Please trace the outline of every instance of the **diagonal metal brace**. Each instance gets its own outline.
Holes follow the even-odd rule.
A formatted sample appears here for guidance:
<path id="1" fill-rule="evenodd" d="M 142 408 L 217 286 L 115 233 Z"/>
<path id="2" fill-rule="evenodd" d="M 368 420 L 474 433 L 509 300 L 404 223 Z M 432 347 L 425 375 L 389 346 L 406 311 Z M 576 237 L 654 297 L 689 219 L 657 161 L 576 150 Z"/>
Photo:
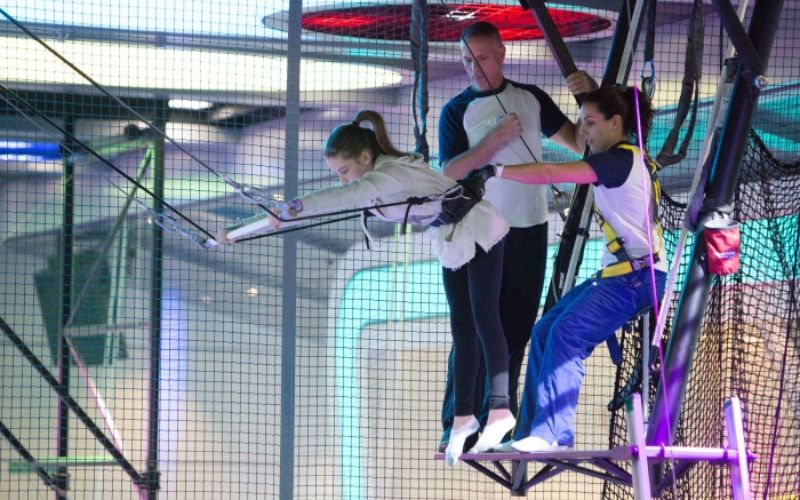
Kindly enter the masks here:
<path id="1" fill-rule="evenodd" d="M 58 395 L 61 399 L 76 415 L 81 421 L 132 479 L 136 485 L 145 486 L 146 481 L 113 443 L 82 408 L 78 403 L 50 372 L 25 343 L 0 316 L 0 328 L 16 347 Z"/>
<path id="2" fill-rule="evenodd" d="M 2 421 L 0 421 L 0 432 L 20 455 L 46 484 L 55 492 L 61 496 L 67 495 L 65 491 L 57 485 L 55 480 L 50 476 L 46 470 L 25 447 Z"/>
<path id="3" fill-rule="evenodd" d="M 750 71 L 756 75 L 763 75 L 766 68 L 764 63 L 752 43 L 750 37 L 746 32 L 742 23 L 738 15 L 731 4 L 730 0 L 712 0 L 712 3 L 716 9 L 722 23 L 741 61 Z"/>

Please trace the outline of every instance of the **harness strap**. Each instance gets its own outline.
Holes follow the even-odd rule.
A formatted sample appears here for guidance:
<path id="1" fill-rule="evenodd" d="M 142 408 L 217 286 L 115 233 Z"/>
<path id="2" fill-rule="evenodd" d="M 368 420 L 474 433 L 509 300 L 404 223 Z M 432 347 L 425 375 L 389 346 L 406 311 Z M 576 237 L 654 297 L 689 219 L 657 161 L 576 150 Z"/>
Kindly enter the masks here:
<path id="1" fill-rule="evenodd" d="M 597 276 L 602 278 L 621 276 L 646 268 L 650 265 L 649 256 L 635 259 L 631 258 L 624 246 L 624 238 L 620 237 L 603 215 L 595 203 L 593 209 L 597 223 L 605 238 L 608 251 L 616 258 L 618 262 L 610 265 L 598 272 Z M 654 221 L 660 236 L 662 229 L 657 214 L 657 210 L 661 195 L 661 188 L 657 173 L 657 167 L 652 160 L 646 158 L 647 167 L 653 186 L 653 207 Z M 615 147 L 631 151 L 636 159 L 640 154 L 639 148 L 633 145 L 620 144 Z M 654 254 L 654 262 L 658 262 L 658 256 Z"/>
<path id="2" fill-rule="evenodd" d="M 597 272 L 596 276 L 604 278 L 623 276 L 633 272 L 648 268 L 650 265 L 650 260 L 649 255 L 645 257 L 618 262 L 610 265 Z M 660 260 L 658 256 L 654 255 L 653 263 L 657 263 Z"/>
<path id="3" fill-rule="evenodd" d="M 693 0 L 692 10 L 689 18 L 687 42 L 684 63 L 684 70 L 679 98 L 673 125 L 667 136 L 660 152 L 656 155 L 656 159 L 661 167 L 677 164 L 685 158 L 697 124 L 700 95 L 700 80 L 702 71 L 704 43 L 704 13 L 703 2 L 699 0 Z M 678 142 L 681 130 L 691 107 L 691 114 L 686 131 L 677 152 L 673 152 Z"/>
<path id="4" fill-rule="evenodd" d="M 402 234 L 406 234 L 408 219 L 410 212 L 412 206 L 417 205 L 421 205 L 430 201 L 431 201 L 431 197 L 411 197 L 407 199 L 407 204 L 402 224 Z"/>
<path id="5" fill-rule="evenodd" d="M 485 182 L 493 173 L 494 166 L 488 166 L 480 169 L 472 170 L 464 178 L 459 181 L 450 189 L 445 194 L 442 198 L 440 214 L 430 225 L 434 227 L 445 225 L 458 223 L 476 204 L 482 200 L 485 190 Z"/>
<path id="6" fill-rule="evenodd" d="M 606 240 L 606 245 L 610 253 L 616 257 L 618 261 L 629 260 L 629 257 L 624 247 L 624 241 L 614 230 L 611 226 L 603 217 L 601 212 L 595 204 L 594 211 L 597 222 Z"/>

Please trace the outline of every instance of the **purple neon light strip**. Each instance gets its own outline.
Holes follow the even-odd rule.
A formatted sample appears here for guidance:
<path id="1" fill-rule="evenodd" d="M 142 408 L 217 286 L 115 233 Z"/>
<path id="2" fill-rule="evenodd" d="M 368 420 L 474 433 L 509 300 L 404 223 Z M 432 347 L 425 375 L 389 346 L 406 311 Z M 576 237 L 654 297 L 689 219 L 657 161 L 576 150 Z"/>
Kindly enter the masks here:
<path id="1" fill-rule="evenodd" d="M 646 178 L 650 177 L 649 169 L 645 161 L 643 139 L 639 101 L 639 91 L 638 86 L 633 85 L 634 98 L 637 126 L 637 137 L 641 160 L 641 169 L 647 169 L 647 176 L 642 175 L 643 190 L 646 185 Z M 652 237 L 652 233 L 650 225 L 650 217 L 646 217 L 649 252 L 650 252 L 650 268 L 652 289 L 653 305 L 656 319 L 660 317 L 655 279 L 654 260 Z M 666 377 L 663 347 L 660 342 L 657 346 L 659 357 L 659 361 L 661 378 L 664 389 L 662 392 L 663 396 L 663 402 L 665 409 L 665 414 L 669 415 L 669 403 L 667 396 L 669 392 L 667 389 L 669 382 Z M 670 468 L 673 480 L 672 487 L 674 487 L 677 481 L 675 474 L 674 462 Z M 672 429 L 667 425 L 667 429 L 669 444 L 673 443 Z M 675 457 L 671 456 L 667 458 L 672 463 Z M 642 349 L 647 349 L 647 346 L 643 346 Z M 642 367 L 643 371 L 647 367 Z M 659 404 L 656 400 L 654 404 Z M 655 196 L 655 190 L 652 195 Z"/>

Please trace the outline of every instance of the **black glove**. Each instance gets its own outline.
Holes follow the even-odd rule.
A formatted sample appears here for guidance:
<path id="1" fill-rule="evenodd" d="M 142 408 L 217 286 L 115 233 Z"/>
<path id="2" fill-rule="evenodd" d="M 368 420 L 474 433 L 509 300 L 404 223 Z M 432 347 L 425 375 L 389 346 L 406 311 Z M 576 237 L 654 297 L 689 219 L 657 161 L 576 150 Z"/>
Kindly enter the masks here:
<path id="1" fill-rule="evenodd" d="M 479 178 L 485 182 L 486 181 L 495 175 L 495 166 L 491 164 L 488 164 L 480 168 L 473 170 L 468 173 L 466 177 L 468 179 L 475 178 Z"/>

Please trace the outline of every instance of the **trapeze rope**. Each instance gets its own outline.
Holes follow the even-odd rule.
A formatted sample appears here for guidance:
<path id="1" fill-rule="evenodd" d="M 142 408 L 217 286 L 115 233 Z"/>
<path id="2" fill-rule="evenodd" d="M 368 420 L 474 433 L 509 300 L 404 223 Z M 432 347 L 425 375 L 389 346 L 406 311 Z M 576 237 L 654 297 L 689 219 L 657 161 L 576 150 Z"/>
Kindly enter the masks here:
<path id="1" fill-rule="evenodd" d="M 155 199 L 159 201 L 194 227 L 213 240 L 212 234 L 184 215 L 177 209 L 131 177 L 122 170 L 64 128 L 51 119 L 45 114 L 40 111 L 28 101 L 11 90 L 4 85 L 0 83 L 0 90 L 10 95 L 28 107 L 32 112 L 45 121 L 54 128 L 83 148 L 90 154 L 112 169 L 133 184 Z M 23 111 L 4 96 L 0 96 L 23 116 L 28 116 Z"/>
<path id="2" fill-rule="evenodd" d="M 655 274 L 655 252 L 652 235 L 650 208 L 653 207 L 656 212 L 653 217 L 657 217 L 657 205 L 648 199 L 645 208 L 646 218 L 645 216 L 649 256 L 649 268 L 651 280 L 651 287 L 652 305 L 656 317 L 659 317 L 659 308 Z M 641 116 L 638 87 L 634 84 L 633 88 L 637 130 L 637 138 L 639 149 L 642 184 L 643 193 L 647 193 L 646 184 L 647 180 L 651 178 L 644 151 L 644 140 L 642 132 Z M 669 383 L 666 377 L 663 348 L 660 342 L 657 346 L 660 361 L 659 365 L 661 380 L 664 385 Z M 645 371 L 649 369 L 649 346 L 643 340 L 642 345 L 642 372 L 644 377 Z M 670 458 L 672 479 L 672 485 L 673 493 L 677 481 L 674 458 Z M 663 402 L 666 408 L 670 407 L 667 398 L 668 391 L 663 391 Z M 672 430 L 668 428 L 668 442 L 673 443 Z M 652 196 L 656 196 L 656 185 L 651 181 L 653 191 Z M 649 388 L 645 388 L 643 384 L 643 389 L 649 392 Z M 663 310 L 669 307 L 662 307 Z"/>
<path id="3" fill-rule="evenodd" d="M 642 134 L 641 118 L 638 87 L 634 85 L 633 88 L 635 109 L 637 122 L 637 138 L 639 150 L 642 185 L 643 192 L 647 193 L 647 179 L 651 178 L 644 151 L 644 142 Z M 651 206 L 654 204 L 650 202 L 645 208 L 646 218 L 646 227 L 649 255 L 649 266 L 651 277 L 651 287 L 654 311 L 657 317 L 659 313 L 658 296 L 655 280 L 655 265 L 654 246 L 652 236 L 651 218 L 649 215 Z M 653 186 L 653 191 L 652 196 L 656 197 L 655 186 L 652 182 Z M 658 217 L 656 212 L 653 216 Z"/>
<path id="4" fill-rule="evenodd" d="M 49 44 L 0 7 L 0 13 L 21 30 L 51 53 L 101 92 L 148 126 L 152 130 L 169 142 L 177 149 L 234 189 L 238 193 L 256 204 L 265 211 L 280 220 L 280 216 L 273 212 L 267 207 L 250 196 L 245 195 L 244 191 L 248 186 L 239 183 L 222 174 L 204 162 L 158 128 L 150 121 L 118 97 L 113 94 L 53 48 Z M 151 197 L 160 201 L 188 222 L 199 229 L 210 238 L 214 239 L 211 234 L 186 217 L 159 197 L 140 185 Z M 122 174 L 128 181 L 132 180 L 128 177 Z M 100 159 L 110 165 L 108 161 Z"/>

